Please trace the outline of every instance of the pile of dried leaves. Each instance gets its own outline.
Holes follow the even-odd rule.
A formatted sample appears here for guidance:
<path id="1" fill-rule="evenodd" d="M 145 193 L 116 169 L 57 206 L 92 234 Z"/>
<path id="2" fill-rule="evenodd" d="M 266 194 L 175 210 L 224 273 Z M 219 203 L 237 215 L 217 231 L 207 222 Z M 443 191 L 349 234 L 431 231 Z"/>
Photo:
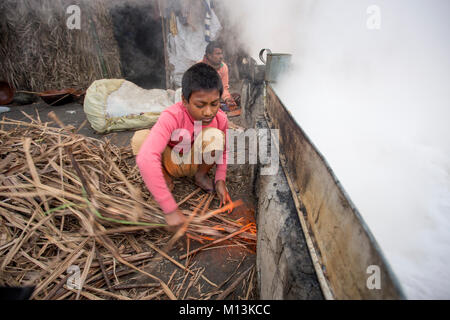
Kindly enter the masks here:
<path id="1" fill-rule="evenodd" d="M 187 217 L 187 223 L 174 234 L 167 232 L 163 213 L 148 193 L 137 169 L 130 148 L 120 148 L 109 143 L 77 134 L 75 128 L 66 127 L 53 116 L 60 128 L 50 127 L 48 123 L 42 123 L 39 118 L 25 122 L 5 119 L 0 124 L 0 286 L 14 286 L 35 285 L 32 299 L 112 299 L 184 299 L 190 287 L 202 280 L 211 287 L 212 291 L 202 294 L 200 298 L 209 299 L 213 297 L 223 298 L 234 285 L 224 291 L 222 285 L 214 284 L 203 275 L 204 269 L 188 266 L 189 258 L 204 249 L 230 241 L 241 247 L 254 247 L 256 240 L 256 228 L 254 223 L 244 225 L 241 220 L 232 220 L 224 213 L 240 205 L 240 201 L 214 210 L 209 209 L 215 196 L 205 194 L 198 189 L 181 196 L 179 203 Z M 166 259 L 183 273 L 177 284 L 174 278 L 175 271 L 166 283 L 147 267 L 159 259 Z M 173 246 L 184 235 L 203 244 L 196 249 L 188 251 L 177 260 L 168 254 Z M 145 275 L 151 283 L 129 284 L 124 279 L 132 273 Z M 255 270 L 251 267 L 238 278 L 241 282 L 246 278 L 249 283 Z M 79 266 L 78 274 L 66 274 L 72 266 Z M 69 285 L 74 276 L 78 276 L 75 286 Z"/>

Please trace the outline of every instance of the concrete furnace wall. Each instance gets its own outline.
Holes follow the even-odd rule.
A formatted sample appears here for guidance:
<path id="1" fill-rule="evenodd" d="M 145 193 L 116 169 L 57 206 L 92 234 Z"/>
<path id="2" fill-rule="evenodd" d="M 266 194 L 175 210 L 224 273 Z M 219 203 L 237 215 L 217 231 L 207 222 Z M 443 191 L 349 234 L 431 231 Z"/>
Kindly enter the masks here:
<path id="1" fill-rule="evenodd" d="M 257 261 L 258 282 L 260 299 L 324 299 L 313 266 L 287 181 L 281 166 L 276 175 L 266 176 L 261 175 L 262 167 L 258 165 L 255 169 L 255 180 L 256 194 L 258 198 L 257 215 L 258 232 Z M 242 96 L 242 106 L 244 115 L 248 128 L 267 129 L 268 126 L 264 116 L 263 83 L 248 81 L 243 85 Z"/>

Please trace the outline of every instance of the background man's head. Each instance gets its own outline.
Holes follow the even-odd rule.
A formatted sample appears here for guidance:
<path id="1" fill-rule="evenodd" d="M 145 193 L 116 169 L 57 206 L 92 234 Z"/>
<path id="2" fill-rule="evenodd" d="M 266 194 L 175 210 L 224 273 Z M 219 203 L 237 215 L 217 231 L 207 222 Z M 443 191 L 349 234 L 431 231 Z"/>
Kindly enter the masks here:
<path id="1" fill-rule="evenodd" d="M 223 60 L 223 51 L 221 43 L 214 41 L 212 42 L 211 42 L 207 45 L 205 55 L 210 64 L 214 66 L 215 67 L 219 67 L 221 64 Z"/>

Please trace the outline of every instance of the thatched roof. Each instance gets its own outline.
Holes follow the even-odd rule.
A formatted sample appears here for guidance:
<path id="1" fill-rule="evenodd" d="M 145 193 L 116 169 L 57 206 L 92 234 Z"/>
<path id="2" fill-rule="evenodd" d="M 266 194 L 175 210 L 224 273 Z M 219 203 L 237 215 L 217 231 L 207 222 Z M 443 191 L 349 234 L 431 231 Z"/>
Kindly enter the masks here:
<path id="1" fill-rule="evenodd" d="M 106 0 L 77 1 L 69 0 L 3 0 L 0 4 L 0 75 L 17 89 L 39 91 L 69 87 L 86 88 L 95 80 L 105 78 L 121 78 L 120 59 L 119 51 L 114 36 L 109 12 L 106 6 Z M 81 30 L 67 28 L 67 19 L 71 16 L 66 13 L 67 7 L 74 4 L 78 5 L 81 10 Z"/>

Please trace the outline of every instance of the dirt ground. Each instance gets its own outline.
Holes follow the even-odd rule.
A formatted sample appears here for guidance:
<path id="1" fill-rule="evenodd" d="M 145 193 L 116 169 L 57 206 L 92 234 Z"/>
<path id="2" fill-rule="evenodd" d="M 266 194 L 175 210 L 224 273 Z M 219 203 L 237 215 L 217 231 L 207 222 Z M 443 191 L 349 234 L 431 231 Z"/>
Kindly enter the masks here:
<path id="1" fill-rule="evenodd" d="M 188 265 L 198 271 L 211 282 L 217 285 L 220 290 L 224 290 L 236 281 L 242 273 L 252 267 L 256 260 L 256 248 L 241 247 L 231 242 L 224 242 L 216 247 L 211 247 L 198 253 L 188 261 L 180 261 L 180 263 Z M 9 105 L 11 111 L 0 115 L 11 119 L 27 121 L 29 120 L 24 113 L 34 118 L 39 117 L 44 122 L 51 121 L 47 116 L 52 110 L 64 124 L 79 128 L 85 123 L 78 133 L 102 140 L 108 139 L 118 146 L 128 146 L 134 131 L 120 132 L 104 135 L 95 133 L 86 120 L 82 104 L 75 102 L 60 106 L 49 106 L 42 101 L 29 105 Z M 243 199 L 245 205 L 234 210 L 230 215 L 234 218 L 244 217 L 244 221 L 254 222 L 255 204 L 253 185 L 248 165 L 233 165 L 228 168 L 227 185 L 233 200 Z M 151 260 L 148 264 L 141 267 L 152 272 L 166 282 L 180 283 L 186 273 L 166 259 L 161 257 Z M 201 278 L 192 284 L 173 288 L 182 291 L 180 297 L 187 299 L 216 299 L 216 295 L 207 294 L 219 289 Z M 226 298 L 231 300 L 240 299 L 258 299 L 256 280 L 256 269 L 253 269 Z M 179 256 L 187 252 L 188 246 L 191 251 L 202 244 L 183 237 L 170 252 L 170 256 L 178 260 Z M 174 195 L 177 201 L 184 195 L 196 189 L 196 187 L 188 178 L 175 180 L 175 186 Z M 154 232 L 163 232 L 161 231 L 153 231 L 136 235 L 136 239 L 143 240 L 139 245 L 144 250 L 152 251 L 145 243 L 145 238 L 155 238 Z M 131 273 L 128 278 L 130 284 L 140 284 L 148 282 L 148 278 L 136 273 Z M 240 116 L 229 119 L 235 124 L 245 128 L 245 121 Z M 216 196 L 211 206 L 213 208 L 217 207 L 219 203 Z M 240 89 L 236 85 L 234 89 Z"/>

